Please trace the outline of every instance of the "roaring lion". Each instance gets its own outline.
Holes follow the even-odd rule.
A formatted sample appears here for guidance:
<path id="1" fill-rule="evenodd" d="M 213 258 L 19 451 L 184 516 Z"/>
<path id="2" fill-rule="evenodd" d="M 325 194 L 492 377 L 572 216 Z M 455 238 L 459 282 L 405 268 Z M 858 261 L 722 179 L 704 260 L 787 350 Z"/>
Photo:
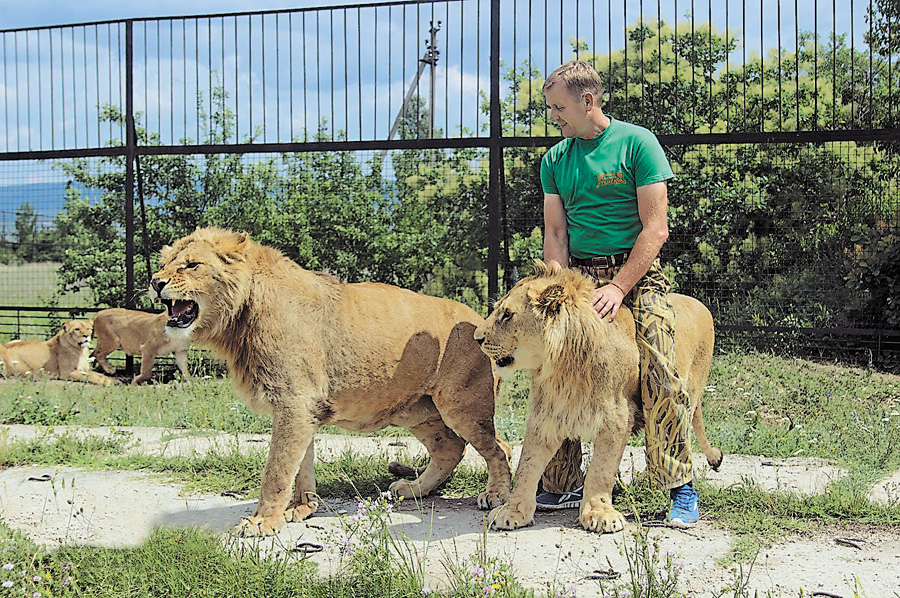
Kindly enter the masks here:
<path id="1" fill-rule="evenodd" d="M 110 308 L 99 311 L 93 318 L 95 335 L 97 343 L 92 355 L 107 374 L 115 374 L 115 368 L 107 361 L 106 356 L 119 348 L 128 355 L 141 355 L 141 372 L 133 378 L 132 383 L 136 384 L 149 380 L 155 360 L 159 356 L 172 353 L 178 367 L 185 379 L 190 379 L 186 362 L 190 342 L 182 336 L 171 337 L 166 333 L 168 317 L 166 313 L 153 314 L 140 311 L 118 308 Z"/>
<path id="2" fill-rule="evenodd" d="M 473 332 L 484 321 L 475 311 L 460 303 L 423 295 L 381 283 L 341 283 L 329 275 L 305 270 L 276 249 L 254 243 L 247 234 L 213 228 L 199 229 L 161 251 L 161 267 L 150 282 L 150 295 L 167 305 L 169 336 L 181 336 L 207 346 L 226 359 L 234 385 L 254 409 L 273 414 L 271 446 L 262 476 L 260 497 L 255 513 L 235 526 L 235 532 L 245 536 L 274 535 L 286 522 L 303 520 L 317 510 L 313 436 L 323 423 L 367 433 L 391 425 L 407 427 L 426 447 L 431 459 L 417 480 L 396 480 L 389 488 L 393 494 L 406 497 L 426 496 L 447 479 L 461 459 L 468 441 L 486 459 L 489 475 L 486 489 L 476 501 L 482 509 L 501 505 L 509 496 L 510 480 L 507 446 L 497 438 L 493 421 L 495 388 L 490 362 L 474 343 Z"/>
<path id="3" fill-rule="evenodd" d="M 594 453 L 587 473 L 579 520 L 584 529 L 614 533 L 624 528 L 624 517 L 612 505 L 612 492 L 620 462 L 629 436 L 643 428 L 639 382 L 639 354 L 635 337 L 635 324 L 629 308 L 623 307 L 613 322 L 599 317 L 590 303 L 596 283 L 577 271 L 536 261 L 534 275 L 519 282 L 499 301 L 483 325 L 479 326 L 474 335 L 502 378 L 518 370 L 531 370 L 530 405 L 523 448 L 509 502 L 491 512 L 490 519 L 496 528 L 513 529 L 533 523 L 537 486 L 543 471 L 566 437 L 593 439 Z M 675 312 L 677 366 L 691 400 L 693 428 L 700 445 L 711 466 L 717 469 L 722 460 L 722 451 L 709 445 L 705 431 L 700 399 L 705 387 L 713 353 L 714 331 L 712 316 L 701 302 L 683 295 L 669 294 Z"/>
<path id="4" fill-rule="evenodd" d="M 83 381 L 105 386 L 116 384 L 116 380 L 91 371 L 88 364 L 88 354 L 93 328 L 91 320 L 73 320 L 64 323 L 56 335 L 45 341 L 35 341 L 15 340 L 5 344 L 0 354 L 5 364 L 6 375 L 17 376 L 31 375 L 37 377 L 44 375 L 65 380 Z"/>

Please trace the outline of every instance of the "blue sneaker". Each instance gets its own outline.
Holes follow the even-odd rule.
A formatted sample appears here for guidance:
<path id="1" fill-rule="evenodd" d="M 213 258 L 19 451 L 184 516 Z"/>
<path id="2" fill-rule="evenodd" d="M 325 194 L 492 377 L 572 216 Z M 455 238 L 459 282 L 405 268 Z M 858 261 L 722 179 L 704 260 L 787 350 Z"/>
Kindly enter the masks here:
<path id="1" fill-rule="evenodd" d="M 580 506 L 583 496 L 583 485 L 572 491 L 563 493 L 539 492 L 536 497 L 537 510 L 558 510 L 563 509 L 576 508 Z"/>
<path id="2" fill-rule="evenodd" d="M 666 524 L 671 527 L 682 528 L 689 528 L 694 526 L 699 520 L 698 498 L 698 493 L 690 483 L 678 487 L 670 490 L 670 497 L 672 501 L 672 505 L 669 513 L 666 519 Z"/>

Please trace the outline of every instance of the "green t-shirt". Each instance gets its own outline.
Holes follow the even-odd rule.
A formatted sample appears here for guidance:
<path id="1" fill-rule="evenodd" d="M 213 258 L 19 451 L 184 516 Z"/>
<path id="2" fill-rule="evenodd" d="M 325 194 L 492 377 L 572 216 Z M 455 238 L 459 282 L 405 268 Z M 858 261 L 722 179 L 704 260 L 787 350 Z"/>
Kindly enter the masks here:
<path id="1" fill-rule="evenodd" d="M 637 187 L 671 179 L 674 175 L 662 148 L 654 134 L 645 128 L 610 118 L 610 125 L 594 139 L 566 138 L 548 150 L 541 162 L 541 180 L 544 193 L 560 195 L 566 212 L 570 256 L 580 259 L 602 255 L 613 255 L 631 251 L 642 228 L 637 201 Z"/>

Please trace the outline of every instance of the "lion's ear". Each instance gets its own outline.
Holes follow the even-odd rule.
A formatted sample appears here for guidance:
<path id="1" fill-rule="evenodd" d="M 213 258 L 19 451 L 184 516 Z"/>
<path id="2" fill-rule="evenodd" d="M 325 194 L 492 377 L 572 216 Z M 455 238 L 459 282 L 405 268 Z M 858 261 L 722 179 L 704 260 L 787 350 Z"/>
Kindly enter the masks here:
<path id="1" fill-rule="evenodd" d="M 565 288 L 563 284 L 552 284 L 539 291 L 535 290 L 529 291 L 530 299 L 535 308 L 545 317 L 550 317 L 558 314 L 567 297 Z"/>
<path id="2" fill-rule="evenodd" d="M 226 263 L 233 263 L 239 261 L 244 261 L 244 253 L 250 242 L 250 238 L 248 232 L 241 232 L 228 235 L 217 240 L 215 248 L 217 252 Z"/>

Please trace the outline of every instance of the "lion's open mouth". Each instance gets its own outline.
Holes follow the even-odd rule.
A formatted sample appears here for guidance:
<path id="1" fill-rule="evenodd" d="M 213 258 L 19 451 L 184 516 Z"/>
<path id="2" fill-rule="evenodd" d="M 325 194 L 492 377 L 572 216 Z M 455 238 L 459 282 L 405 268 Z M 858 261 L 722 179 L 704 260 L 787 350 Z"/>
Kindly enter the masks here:
<path id="1" fill-rule="evenodd" d="M 199 307 L 196 302 L 188 300 L 176 300 L 160 299 L 166 307 L 169 318 L 166 325 L 173 328 L 186 328 L 192 325 L 196 320 L 199 314 Z"/>
<path id="2" fill-rule="evenodd" d="M 496 365 L 501 368 L 506 367 L 512 364 L 515 359 L 511 356 L 506 356 L 496 360 Z"/>

